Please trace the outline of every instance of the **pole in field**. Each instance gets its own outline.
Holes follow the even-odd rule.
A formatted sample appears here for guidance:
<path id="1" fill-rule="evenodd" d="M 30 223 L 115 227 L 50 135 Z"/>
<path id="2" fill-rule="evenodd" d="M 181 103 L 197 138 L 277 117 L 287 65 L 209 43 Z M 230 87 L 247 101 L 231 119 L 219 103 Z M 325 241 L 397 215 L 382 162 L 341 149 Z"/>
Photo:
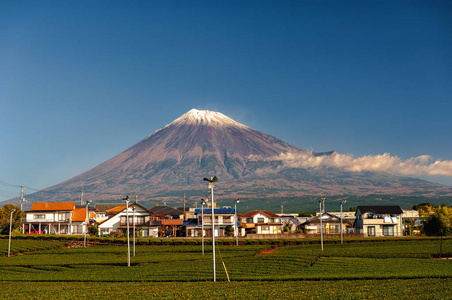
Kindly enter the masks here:
<path id="1" fill-rule="evenodd" d="M 321 241 L 321 249 L 323 252 L 323 232 L 322 217 L 324 208 L 324 204 L 325 198 L 321 198 L 321 200 L 319 200 L 320 210 L 320 216 L 319 214 L 320 220 L 320 225 Z"/>
<path id="2" fill-rule="evenodd" d="M 10 217 L 9 232 L 9 240 L 8 253 L 8 257 L 10 257 L 11 241 L 12 225 L 12 219 L 13 213 L 17 210 L 13 208 L 12 208 L 10 213 Z"/>
<path id="3" fill-rule="evenodd" d="M 85 224 L 84 241 L 84 247 L 86 247 L 86 236 L 88 229 L 89 218 L 88 213 L 88 207 L 91 202 L 92 202 L 92 200 L 88 200 L 86 203 L 86 209 Z"/>
<path id="4" fill-rule="evenodd" d="M 130 267 L 130 242 L 129 225 L 129 216 L 128 212 L 129 208 L 129 196 L 127 196 L 122 200 L 126 202 L 126 210 L 127 228 L 127 235 L 128 253 L 128 267 Z"/>
<path id="5" fill-rule="evenodd" d="M 342 228 L 343 224 L 342 226 L 343 222 L 343 204 L 347 203 L 346 202 L 346 200 L 342 200 L 344 201 L 341 201 L 341 224 L 340 228 L 341 234 L 341 244 L 343 244 L 343 226 Z"/>
<path id="6" fill-rule="evenodd" d="M 240 202 L 238 198 L 234 201 L 235 207 L 235 220 L 234 218 L 235 224 L 235 232 L 236 242 L 236 246 L 238 246 L 238 228 L 237 211 L 237 203 L 239 203 Z"/>
<path id="7" fill-rule="evenodd" d="M 214 191 L 213 193 L 214 186 L 214 182 L 217 182 L 218 180 L 216 176 L 213 177 L 209 179 L 204 177 L 204 181 L 208 181 L 209 183 L 209 187 L 211 190 L 211 211 L 212 231 L 212 243 L 213 263 L 213 281 L 216 282 L 216 274 L 215 255 L 215 227 L 214 208 Z"/>

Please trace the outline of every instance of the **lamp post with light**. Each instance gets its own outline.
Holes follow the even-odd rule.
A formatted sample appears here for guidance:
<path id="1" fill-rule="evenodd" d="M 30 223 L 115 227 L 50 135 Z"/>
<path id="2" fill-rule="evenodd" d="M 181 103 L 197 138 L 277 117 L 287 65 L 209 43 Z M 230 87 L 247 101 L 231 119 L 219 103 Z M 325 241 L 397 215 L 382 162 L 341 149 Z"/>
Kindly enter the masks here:
<path id="1" fill-rule="evenodd" d="M 129 208 L 129 196 L 127 196 L 122 200 L 126 202 L 126 209 L 127 227 L 127 235 L 128 253 L 128 267 L 130 267 L 130 244 L 129 227 L 129 216 L 128 212 Z"/>
<path id="2" fill-rule="evenodd" d="M 235 209 L 235 232 L 236 242 L 236 246 L 238 246 L 238 228 L 237 211 L 237 203 L 239 203 L 239 199 L 238 198 L 234 201 Z"/>
<path id="3" fill-rule="evenodd" d="M 93 201 L 91 200 L 87 200 L 86 203 L 86 208 L 85 225 L 84 242 L 84 247 L 86 247 L 86 236 L 88 229 L 89 218 L 88 213 L 88 208 L 89 204 Z"/>
<path id="4" fill-rule="evenodd" d="M 12 219 L 13 213 L 17 210 L 14 208 L 12 208 L 10 213 L 10 217 L 9 232 L 9 240 L 8 253 L 8 257 L 10 257 L 11 240 L 12 226 Z"/>
<path id="5" fill-rule="evenodd" d="M 343 204 L 347 203 L 346 202 L 346 200 L 342 200 L 344 201 L 341 201 L 341 224 L 340 228 L 341 234 L 341 244 L 343 244 L 343 231 L 342 227 L 343 219 L 343 212 L 342 207 L 343 209 Z"/>
<path id="6" fill-rule="evenodd" d="M 216 282 L 216 274 L 215 255 L 215 227 L 214 208 L 214 194 L 213 190 L 214 186 L 214 182 L 218 182 L 218 178 L 215 176 L 211 178 L 204 178 L 204 181 L 208 181 L 209 183 L 209 187 L 211 190 L 211 208 L 212 228 L 212 243 L 213 263 L 213 281 Z"/>

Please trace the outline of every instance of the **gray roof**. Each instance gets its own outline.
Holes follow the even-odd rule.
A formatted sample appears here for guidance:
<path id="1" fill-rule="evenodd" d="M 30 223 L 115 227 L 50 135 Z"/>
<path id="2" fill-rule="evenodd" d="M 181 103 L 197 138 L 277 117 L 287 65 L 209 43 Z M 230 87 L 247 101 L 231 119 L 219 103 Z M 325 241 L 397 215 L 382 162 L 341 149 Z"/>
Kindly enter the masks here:
<path id="1" fill-rule="evenodd" d="M 368 212 L 372 212 L 376 214 L 402 214 L 403 212 L 400 206 L 396 205 L 394 206 L 358 206 L 357 208 L 357 212 L 358 210 L 363 214 Z"/>
<path id="2" fill-rule="evenodd" d="M 180 215 L 184 214 L 184 212 L 180 210 L 167 206 L 156 206 L 149 210 L 154 214 L 173 215 Z"/>

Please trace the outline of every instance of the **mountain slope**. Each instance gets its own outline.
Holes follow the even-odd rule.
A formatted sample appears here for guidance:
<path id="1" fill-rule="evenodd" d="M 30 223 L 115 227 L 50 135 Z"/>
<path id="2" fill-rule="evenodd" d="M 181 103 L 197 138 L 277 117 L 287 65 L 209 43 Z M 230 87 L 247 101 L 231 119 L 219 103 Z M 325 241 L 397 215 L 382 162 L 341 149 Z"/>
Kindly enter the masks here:
<path id="1" fill-rule="evenodd" d="M 220 196 L 227 197 L 234 197 L 240 194 L 252 197 L 273 197 L 294 196 L 308 194 L 334 194 L 397 193 L 402 194 L 419 193 L 428 194 L 440 192 L 444 193 L 451 192 L 451 188 L 421 180 L 390 175 L 385 173 L 365 172 L 355 173 L 342 171 L 337 169 L 293 169 L 284 167 L 282 162 L 269 159 L 284 153 L 308 152 L 269 135 L 262 133 L 237 122 L 220 113 L 193 109 L 116 156 L 92 169 L 69 180 L 49 188 L 34 196 L 40 200 L 56 200 L 67 199 L 70 193 L 73 198 L 81 189 L 91 194 L 89 199 L 110 199 L 127 194 L 140 193 L 144 198 L 169 197 L 189 191 L 199 191 L 199 197 L 204 196 L 206 188 L 202 178 L 215 175 L 219 178 Z M 313 155 L 334 155 L 335 151 L 325 153 L 313 153 Z"/>

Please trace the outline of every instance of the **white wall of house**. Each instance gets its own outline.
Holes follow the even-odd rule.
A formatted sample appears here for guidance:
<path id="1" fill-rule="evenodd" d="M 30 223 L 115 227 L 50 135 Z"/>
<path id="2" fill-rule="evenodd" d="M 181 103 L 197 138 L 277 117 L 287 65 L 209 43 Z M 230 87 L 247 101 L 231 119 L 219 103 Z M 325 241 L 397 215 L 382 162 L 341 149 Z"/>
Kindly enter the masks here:
<path id="1" fill-rule="evenodd" d="M 256 223 L 254 224 L 261 223 L 278 223 L 280 222 L 280 218 L 270 218 L 263 214 L 259 213 L 257 214 L 251 218 L 247 218 L 245 221 L 247 222 L 245 223 Z M 251 219 L 253 220 L 248 220 Z M 252 222 L 249 222 L 250 221 Z"/>

